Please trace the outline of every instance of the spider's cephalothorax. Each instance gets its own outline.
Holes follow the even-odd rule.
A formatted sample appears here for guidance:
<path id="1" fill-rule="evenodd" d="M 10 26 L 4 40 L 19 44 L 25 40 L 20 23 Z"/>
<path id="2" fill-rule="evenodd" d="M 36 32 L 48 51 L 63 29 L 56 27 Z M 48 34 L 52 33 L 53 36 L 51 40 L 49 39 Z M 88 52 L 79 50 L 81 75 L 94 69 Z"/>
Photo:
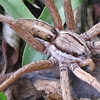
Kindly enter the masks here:
<path id="1" fill-rule="evenodd" d="M 79 36 L 76 34 L 69 31 L 68 32 L 66 31 L 62 31 L 60 35 L 56 38 L 52 46 L 50 47 L 52 48 L 51 53 L 53 53 L 52 50 L 58 51 L 55 53 L 59 53 L 57 54 L 60 55 L 60 51 L 63 53 L 66 53 L 68 55 L 65 55 L 67 57 L 65 58 L 63 59 L 71 59 L 69 60 L 74 61 L 76 58 L 77 62 L 79 58 L 82 58 L 83 61 L 85 57 L 86 59 L 89 54 L 90 56 L 90 51 L 87 47 L 84 40 Z M 63 54 L 61 54 L 63 55 L 65 54 Z"/>
<path id="2" fill-rule="evenodd" d="M 50 45 L 48 50 L 49 50 L 52 56 L 54 56 L 58 61 L 59 59 L 59 62 L 73 63 L 77 63 L 81 66 L 83 66 L 90 65 L 88 66 L 94 68 L 93 67 L 94 67 L 94 63 L 92 67 L 89 63 L 88 64 L 84 64 L 81 62 L 86 62 L 86 60 L 91 60 L 92 64 L 93 63 L 91 58 L 91 52 L 88 48 L 85 41 L 82 37 L 77 34 L 70 31 L 60 31 L 59 34 L 59 36 L 55 39 L 51 45 Z M 89 71 L 93 71 L 93 69 L 91 70 L 91 68 L 89 69 L 88 67 L 88 71 Z"/>

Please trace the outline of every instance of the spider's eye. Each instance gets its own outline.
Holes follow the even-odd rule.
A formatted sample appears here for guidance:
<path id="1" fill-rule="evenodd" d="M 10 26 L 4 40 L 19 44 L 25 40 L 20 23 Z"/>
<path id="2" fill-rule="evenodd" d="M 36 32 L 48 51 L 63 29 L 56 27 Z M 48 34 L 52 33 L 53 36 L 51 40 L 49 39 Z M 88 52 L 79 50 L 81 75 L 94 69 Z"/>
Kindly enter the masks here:
<path id="1" fill-rule="evenodd" d="M 47 41 L 51 42 L 52 40 L 52 36 L 50 35 L 49 34 L 46 38 Z"/>
<path id="2" fill-rule="evenodd" d="M 78 54 L 74 52 L 73 55 L 73 56 L 78 57 Z"/>
<path id="3" fill-rule="evenodd" d="M 84 57 L 87 56 L 87 53 L 85 52 L 82 53 L 77 56 L 81 56 L 79 57 L 84 56 Z"/>
<path id="4" fill-rule="evenodd" d="M 54 28 L 52 28 L 51 32 L 55 35 L 57 35 L 58 34 L 56 29 Z"/>

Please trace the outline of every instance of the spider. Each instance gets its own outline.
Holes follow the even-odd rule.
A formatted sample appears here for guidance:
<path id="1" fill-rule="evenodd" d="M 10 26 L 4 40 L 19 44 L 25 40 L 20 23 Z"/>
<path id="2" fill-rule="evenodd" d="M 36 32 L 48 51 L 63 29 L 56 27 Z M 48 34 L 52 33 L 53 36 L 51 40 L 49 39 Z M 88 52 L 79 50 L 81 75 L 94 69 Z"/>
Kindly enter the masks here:
<path id="1" fill-rule="evenodd" d="M 64 9 L 67 27 L 64 31 L 61 20 L 56 7 L 53 0 L 45 0 L 45 3 L 49 10 L 52 18 L 53 19 L 54 27 L 53 27 L 47 23 L 40 20 L 34 19 L 18 19 L 15 21 L 6 17 L 2 15 L 0 15 L 0 21 L 3 22 L 7 23 L 13 30 L 17 32 L 20 37 L 28 43 L 31 47 L 40 52 L 46 54 L 50 55 L 50 58 L 47 60 L 40 61 L 29 63 L 31 64 L 26 65 L 18 70 L 4 82 L 0 85 L 0 91 L 1 91 L 16 80 L 22 75 L 29 72 L 34 71 L 46 69 L 52 67 L 56 65 L 59 65 L 60 73 L 60 81 L 62 93 L 63 100 L 72 100 L 73 98 L 71 94 L 70 87 L 68 72 L 68 70 L 71 70 L 73 73 L 75 75 L 80 79 L 86 82 L 92 86 L 100 92 L 100 83 L 91 75 L 82 69 L 82 67 L 84 67 L 88 66 L 87 69 L 88 72 L 92 72 L 94 70 L 95 66 L 95 65 L 92 59 L 91 58 L 92 53 L 100 54 L 100 45 L 99 47 L 100 41 L 96 42 L 93 42 L 87 41 L 100 33 L 100 22 L 92 27 L 91 29 L 86 32 L 82 33 L 84 34 L 79 35 L 75 33 L 75 27 L 73 14 L 71 4 L 71 0 L 63 0 L 64 2 Z"/>

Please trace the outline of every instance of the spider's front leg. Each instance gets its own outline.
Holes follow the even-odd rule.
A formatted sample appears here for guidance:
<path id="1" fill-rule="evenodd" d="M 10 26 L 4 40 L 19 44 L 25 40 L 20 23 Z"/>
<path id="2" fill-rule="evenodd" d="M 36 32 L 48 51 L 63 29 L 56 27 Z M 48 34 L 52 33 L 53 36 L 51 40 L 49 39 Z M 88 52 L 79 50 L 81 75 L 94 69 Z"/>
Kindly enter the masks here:
<path id="1" fill-rule="evenodd" d="M 54 0 L 44 0 L 46 5 L 47 6 L 52 18 L 54 25 L 54 27 L 59 29 L 60 31 L 62 28 L 62 22 L 59 14 L 54 2 Z"/>
<path id="2" fill-rule="evenodd" d="M 64 2 L 64 9 L 66 22 L 68 30 L 74 30 L 75 32 L 75 26 L 74 17 L 71 4 L 71 0 L 63 0 Z"/>
<path id="3" fill-rule="evenodd" d="M 0 14 L 0 22 L 4 22 L 8 24 L 15 32 L 17 32 L 20 37 L 22 37 L 22 39 L 24 39 L 30 46 L 36 50 L 41 52 L 45 49 L 44 45 L 35 39 L 27 30 L 27 29 L 24 28 L 26 27 L 21 26 L 18 22 L 8 18 L 7 17 Z"/>
<path id="4" fill-rule="evenodd" d="M 21 76 L 26 73 L 29 73 L 33 71 L 37 71 L 42 70 L 55 66 L 57 64 L 57 60 L 54 58 L 50 58 L 49 60 L 45 60 L 41 61 L 33 62 L 24 66 L 18 70 L 13 74 L 5 81 L 0 85 L 0 91 L 4 90 L 6 87 L 15 81 Z"/>
<path id="5" fill-rule="evenodd" d="M 31 46 L 31 47 L 40 52 L 43 52 L 46 48 L 42 42 L 36 39 L 36 38 L 43 39 L 43 40 L 48 42 L 48 43 L 53 41 L 57 34 L 57 32 L 55 28 L 51 26 L 46 23 L 39 20 L 29 19 L 19 19 L 15 21 L 13 21 L 13 20 L 6 17 L 2 15 L 0 15 L 0 21 L 3 22 L 7 23 L 16 33 L 17 31 L 17 34 Z"/>

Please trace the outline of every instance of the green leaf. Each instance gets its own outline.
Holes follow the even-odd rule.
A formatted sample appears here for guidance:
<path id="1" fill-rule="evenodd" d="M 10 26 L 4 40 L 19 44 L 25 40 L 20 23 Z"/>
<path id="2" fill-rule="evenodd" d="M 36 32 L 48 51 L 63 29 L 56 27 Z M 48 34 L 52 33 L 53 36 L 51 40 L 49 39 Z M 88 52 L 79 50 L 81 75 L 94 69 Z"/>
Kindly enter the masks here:
<path id="1" fill-rule="evenodd" d="M 22 18 L 35 18 L 28 9 L 25 5 L 22 0 L 0 0 L 0 4 L 9 14 L 11 16 L 15 19 Z"/>
<path id="2" fill-rule="evenodd" d="M 42 12 L 39 18 L 40 19 L 47 22 L 52 25 L 53 25 L 53 23 L 49 12 L 47 8 L 48 7 L 45 7 Z"/>
<path id="3" fill-rule="evenodd" d="M 44 55 L 43 55 L 39 52 L 38 52 L 33 49 L 28 45 L 27 44 L 24 50 L 23 56 L 22 65 L 26 65 L 27 64 L 35 61 L 44 60 L 48 58 L 48 56 Z"/>
<path id="4" fill-rule="evenodd" d="M 7 99 L 3 92 L 0 92 L 0 100 L 7 100 Z"/>
<path id="5" fill-rule="evenodd" d="M 71 0 L 72 7 L 73 11 L 75 9 L 82 4 L 84 0 Z"/>
<path id="6" fill-rule="evenodd" d="M 32 5 L 33 4 L 35 3 L 31 0 L 25 0 L 28 2 Z"/>

